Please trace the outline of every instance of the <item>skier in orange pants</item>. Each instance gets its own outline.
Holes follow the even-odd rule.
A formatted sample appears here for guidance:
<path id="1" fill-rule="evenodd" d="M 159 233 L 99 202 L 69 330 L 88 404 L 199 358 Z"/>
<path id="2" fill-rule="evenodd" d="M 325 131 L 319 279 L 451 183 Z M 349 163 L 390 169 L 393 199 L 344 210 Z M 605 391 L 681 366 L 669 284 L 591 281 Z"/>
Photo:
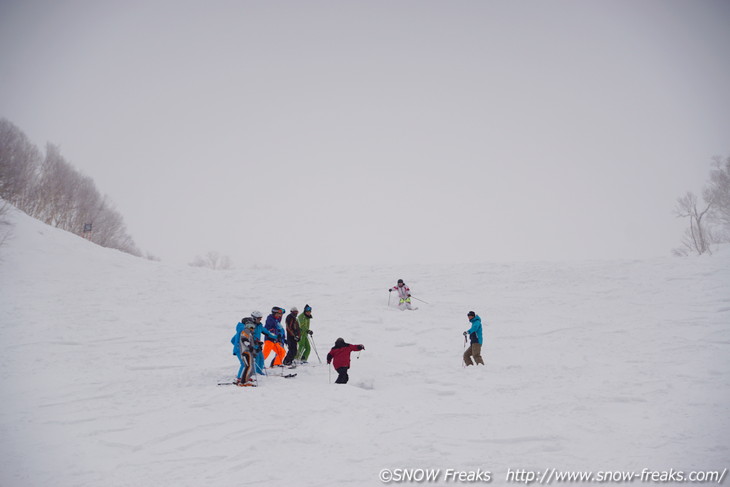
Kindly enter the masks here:
<path id="1" fill-rule="evenodd" d="M 265 328 L 270 332 L 276 336 L 276 340 L 272 339 L 266 335 L 263 350 L 264 359 L 268 359 L 268 357 L 272 351 L 276 354 L 271 364 L 272 367 L 281 366 L 286 353 L 284 346 L 285 340 L 285 334 L 284 329 L 281 325 L 281 320 L 285 310 L 279 307 L 273 307 L 272 312 L 267 318 Z"/>

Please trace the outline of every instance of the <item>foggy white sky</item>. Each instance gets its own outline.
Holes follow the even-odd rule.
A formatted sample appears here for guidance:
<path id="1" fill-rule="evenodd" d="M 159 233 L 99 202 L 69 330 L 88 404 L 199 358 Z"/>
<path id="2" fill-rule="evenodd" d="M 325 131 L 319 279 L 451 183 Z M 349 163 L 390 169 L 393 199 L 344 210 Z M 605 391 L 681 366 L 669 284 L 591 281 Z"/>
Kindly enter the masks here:
<path id="1" fill-rule="evenodd" d="M 231 256 L 235 264 L 311 265 L 345 263 L 445 262 L 665 256 L 678 244 L 684 224 L 671 214 L 675 199 L 688 190 L 700 190 L 713 155 L 730 156 L 730 1 L 330 1 L 70 1 L 0 0 L 0 115 L 19 126 L 39 147 L 51 141 L 73 165 L 91 177 L 116 204 L 138 246 L 167 261 L 186 262 L 212 249 Z"/>

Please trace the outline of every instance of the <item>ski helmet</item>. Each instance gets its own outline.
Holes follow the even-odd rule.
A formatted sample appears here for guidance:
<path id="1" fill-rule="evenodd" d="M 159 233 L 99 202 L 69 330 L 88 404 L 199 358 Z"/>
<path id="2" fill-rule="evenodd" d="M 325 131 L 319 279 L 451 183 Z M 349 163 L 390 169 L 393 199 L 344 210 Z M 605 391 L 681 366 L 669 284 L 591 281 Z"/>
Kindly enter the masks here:
<path id="1" fill-rule="evenodd" d="M 293 312 L 297 312 L 299 311 L 297 307 L 296 306 L 292 306 L 294 307 L 291 307 L 290 311 Z"/>
<path id="2" fill-rule="evenodd" d="M 306 304 L 304 308 L 304 312 L 311 311 L 312 311 L 312 309 L 310 305 Z"/>
<path id="3" fill-rule="evenodd" d="M 404 281 L 402 279 L 398 279 L 397 284 L 404 284 Z"/>
<path id="4" fill-rule="evenodd" d="M 337 347 L 341 347 L 345 345 L 345 340 L 341 337 L 336 340 L 335 345 Z"/>
<path id="5" fill-rule="evenodd" d="M 256 310 L 251 313 L 251 317 L 256 318 L 263 318 L 263 314 L 259 311 Z"/>

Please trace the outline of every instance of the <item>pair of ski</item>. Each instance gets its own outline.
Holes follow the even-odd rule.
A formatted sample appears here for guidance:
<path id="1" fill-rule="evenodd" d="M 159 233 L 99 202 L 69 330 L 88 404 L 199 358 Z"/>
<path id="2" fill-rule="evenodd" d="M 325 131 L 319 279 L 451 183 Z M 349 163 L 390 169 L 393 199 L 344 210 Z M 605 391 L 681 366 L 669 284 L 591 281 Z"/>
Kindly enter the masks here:
<path id="1" fill-rule="evenodd" d="M 266 374 L 266 377 L 279 377 L 289 379 L 289 378 L 293 378 L 297 376 L 297 373 L 290 373 L 288 374 Z M 239 384 L 235 381 L 232 381 L 228 382 L 220 382 L 217 384 L 218 386 L 233 385 L 237 385 Z"/>
<path id="2" fill-rule="evenodd" d="M 293 378 L 297 376 L 296 372 L 295 374 L 279 375 L 271 375 L 266 377 L 279 377 L 289 379 L 289 378 Z M 230 381 L 232 382 L 220 382 L 216 384 L 219 386 L 238 385 L 238 383 L 234 381 Z M 245 386 L 248 387 L 256 387 L 256 385 L 251 385 L 253 386 Z"/>
<path id="3" fill-rule="evenodd" d="M 291 378 L 296 377 L 297 373 L 291 373 L 285 374 L 283 373 L 283 369 L 295 369 L 297 365 L 291 364 L 293 365 L 283 365 L 277 366 L 282 369 L 282 373 L 280 375 L 276 374 L 266 374 L 267 377 L 276 377 Z"/>

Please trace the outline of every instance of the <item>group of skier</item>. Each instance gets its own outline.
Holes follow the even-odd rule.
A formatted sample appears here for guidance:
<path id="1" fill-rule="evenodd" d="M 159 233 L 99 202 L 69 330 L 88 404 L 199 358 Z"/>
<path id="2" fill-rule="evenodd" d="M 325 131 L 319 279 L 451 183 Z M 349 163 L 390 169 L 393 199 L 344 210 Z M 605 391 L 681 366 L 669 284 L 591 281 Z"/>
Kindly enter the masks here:
<path id="1" fill-rule="evenodd" d="M 258 311 L 253 311 L 250 316 L 242 318 L 236 327 L 236 334 L 232 337 L 233 353 L 241 362 L 234 384 L 243 387 L 255 386 L 254 374 L 266 375 L 265 361 L 273 352 L 274 356 L 269 364 L 270 368 L 279 367 L 288 367 L 293 368 L 295 360 L 302 364 L 307 364 L 311 349 L 310 338 L 314 335 L 309 325 L 312 318 L 312 307 L 307 304 L 301 316 L 297 307 L 292 307 L 285 319 L 285 327 L 280 323 L 287 310 L 277 306 L 273 307 L 264 325 L 262 324 L 263 314 Z M 337 338 L 335 345 L 327 356 L 327 364 L 333 363 L 338 375 L 336 383 L 348 383 L 347 369 L 350 365 L 349 355 L 353 351 L 365 350 L 363 345 L 350 345 L 341 338 Z"/>
<path id="2" fill-rule="evenodd" d="M 273 352 L 274 356 L 269 367 L 294 367 L 295 361 L 302 364 L 307 364 L 311 349 L 310 339 L 313 335 L 310 325 L 312 318 L 312 307 L 306 304 L 301 316 L 297 307 L 292 307 L 284 320 L 285 326 L 281 323 L 286 310 L 275 305 L 263 325 L 263 314 L 259 311 L 253 311 L 250 316 L 244 318 L 236 325 L 236 334 L 232 337 L 233 353 L 241 362 L 234 384 L 243 387 L 255 386 L 254 374 L 265 375 L 265 361 Z M 483 342 L 481 318 L 473 311 L 469 311 L 467 317 L 471 326 L 463 334 L 465 338 L 465 350 L 463 357 L 465 365 L 484 364 L 481 354 L 481 347 Z M 341 384 L 347 383 L 351 352 L 365 350 L 363 345 L 351 345 L 342 338 L 338 338 L 334 346 L 327 355 L 327 365 L 332 364 L 339 375 L 335 382 Z M 399 298 L 398 308 L 412 310 L 410 289 L 400 278 L 395 287 L 389 288 L 390 292 L 397 291 Z M 467 337 L 470 345 L 466 349 Z"/>
<path id="3" fill-rule="evenodd" d="M 308 338 L 314 334 L 310 327 L 310 322 L 312 318 L 312 307 L 306 304 L 302 315 L 298 316 L 299 310 L 294 306 L 286 318 L 286 331 L 281 324 L 282 318 L 286 310 L 277 306 L 273 307 L 264 325 L 262 324 L 263 314 L 259 311 L 253 311 L 250 316 L 242 318 L 236 327 L 236 333 L 231 340 L 233 347 L 233 354 L 239 358 L 240 365 L 235 384 L 243 387 L 254 386 L 253 374 L 265 375 L 265 359 L 273 352 L 275 356 L 269 366 L 276 367 L 291 366 L 295 359 L 303 363 L 307 363 L 311 348 Z"/>

